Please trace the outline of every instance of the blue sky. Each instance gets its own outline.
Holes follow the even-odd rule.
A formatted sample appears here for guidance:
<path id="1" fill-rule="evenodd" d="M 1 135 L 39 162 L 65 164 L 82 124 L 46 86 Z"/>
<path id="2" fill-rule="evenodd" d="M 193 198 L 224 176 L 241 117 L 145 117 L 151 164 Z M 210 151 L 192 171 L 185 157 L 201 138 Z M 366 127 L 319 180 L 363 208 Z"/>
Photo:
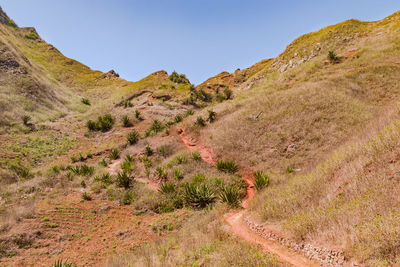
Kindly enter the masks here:
<path id="1" fill-rule="evenodd" d="M 196 0 L 111 0 L 0 0 L 0 5 L 19 26 L 34 26 L 43 39 L 57 47 L 65 55 L 98 70 L 107 71 L 114 68 L 124 79 L 136 81 L 155 71 L 163 69 L 169 72 L 174 70 L 186 74 L 191 81 L 197 84 L 222 71 L 233 71 L 238 68 L 245 68 L 263 59 L 277 56 L 293 40 L 303 34 L 352 18 L 363 20 L 377 20 L 385 17 L 400 9 L 400 0 L 338 0 L 332 1 L 310 0 L 282 0 L 278 1 L 266 0 Z"/>

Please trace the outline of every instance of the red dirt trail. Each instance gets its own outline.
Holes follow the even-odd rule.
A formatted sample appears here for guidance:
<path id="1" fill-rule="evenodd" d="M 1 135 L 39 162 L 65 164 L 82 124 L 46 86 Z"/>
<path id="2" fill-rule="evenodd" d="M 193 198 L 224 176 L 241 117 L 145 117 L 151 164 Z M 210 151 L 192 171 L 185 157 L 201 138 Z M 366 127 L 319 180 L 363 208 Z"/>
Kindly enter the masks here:
<path id="1" fill-rule="evenodd" d="M 255 244 L 261 245 L 263 249 L 275 255 L 283 262 L 296 266 L 320 266 L 312 261 L 301 255 L 295 254 L 289 251 L 283 246 L 276 242 L 268 240 L 251 231 L 244 219 L 244 215 L 245 215 L 250 202 L 255 197 L 254 176 L 250 173 L 242 173 L 247 186 L 247 193 L 241 204 L 243 209 L 225 214 L 224 218 L 230 229 L 234 234 L 242 239 Z M 212 148 L 201 144 L 195 141 L 186 135 L 184 129 L 180 129 L 178 132 L 182 141 L 187 148 L 192 151 L 197 151 L 201 156 L 204 161 L 212 165 L 215 165 L 217 160 Z"/>

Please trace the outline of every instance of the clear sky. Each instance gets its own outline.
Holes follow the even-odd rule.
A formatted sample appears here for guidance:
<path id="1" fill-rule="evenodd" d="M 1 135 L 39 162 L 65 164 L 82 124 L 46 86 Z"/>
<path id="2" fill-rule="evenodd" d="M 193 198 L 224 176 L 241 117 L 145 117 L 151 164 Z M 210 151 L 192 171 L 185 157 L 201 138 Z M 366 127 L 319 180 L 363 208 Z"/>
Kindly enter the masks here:
<path id="1" fill-rule="evenodd" d="M 155 71 L 163 69 L 169 72 L 174 70 L 186 74 L 191 81 L 197 84 L 209 77 L 224 71 L 231 72 L 238 68 L 245 68 L 263 59 L 277 56 L 293 40 L 303 34 L 352 18 L 363 20 L 379 20 L 400 9 L 400 0 L 269 0 L 118 0 L 0 0 L 0 4 L 9 16 L 20 26 L 34 26 L 43 39 L 57 47 L 64 55 L 77 60 L 95 69 L 103 71 L 114 69 L 126 80 L 136 81 Z"/>

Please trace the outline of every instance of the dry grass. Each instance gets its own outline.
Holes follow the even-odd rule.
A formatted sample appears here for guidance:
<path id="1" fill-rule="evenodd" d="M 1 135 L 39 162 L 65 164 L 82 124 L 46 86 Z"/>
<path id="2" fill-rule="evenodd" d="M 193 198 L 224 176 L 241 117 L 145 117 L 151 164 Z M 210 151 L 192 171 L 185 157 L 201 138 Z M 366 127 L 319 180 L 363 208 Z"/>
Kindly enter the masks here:
<path id="1" fill-rule="evenodd" d="M 124 256 L 120 256 L 109 259 L 106 266 L 208 266 L 283 266 L 268 253 L 262 252 L 257 247 L 231 237 L 223 228 L 222 215 L 226 212 L 226 208 L 222 206 L 218 206 L 211 211 L 196 212 L 192 214 L 190 219 L 183 225 L 179 232 L 161 241 L 138 248 L 131 254 Z"/>

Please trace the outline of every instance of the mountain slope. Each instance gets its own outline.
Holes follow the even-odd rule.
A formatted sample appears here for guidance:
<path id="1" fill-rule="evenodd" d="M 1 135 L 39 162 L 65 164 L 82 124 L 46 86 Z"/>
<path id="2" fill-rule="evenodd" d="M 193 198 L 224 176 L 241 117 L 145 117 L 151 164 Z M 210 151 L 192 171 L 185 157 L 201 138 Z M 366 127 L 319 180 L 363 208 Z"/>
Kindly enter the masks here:
<path id="1" fill-rule="evenodd" d="M 389 125 L 398 119 L 398 107 L 400 99 L 399 73 L 400 69 L 400 12 L 376 22 L 347 21 L 298 38 L 270 64 L 256 74 L 250 90 L 231 101 L 214 107 L 219 115 L 217 122 L 204 129 L 187 124 L 194 134 L 198 133 L 204 142 L 211 143 L 220 158 L 235 160 L 250 171 L 262 169 L 270 173 L 272 183 L 271 187 L 261 191 L 252 205 L 252 215 L 259 221 L 281 226 L 281 230 L 294 239 L 313 243 L 317 245 L 342 248 L 349 258 L 353 257 L 372 262 L 397 262 L 399 252 L 391 236 L 396 235 L 393 223 L 399 211 L 396 197 L 398 189 L 393 177 L 397 171 L 397 165 L 384 166 L 385 159 L 396 153 L 397 127 Z M 363 145 L 358 142 L 371 139 Z"/>

